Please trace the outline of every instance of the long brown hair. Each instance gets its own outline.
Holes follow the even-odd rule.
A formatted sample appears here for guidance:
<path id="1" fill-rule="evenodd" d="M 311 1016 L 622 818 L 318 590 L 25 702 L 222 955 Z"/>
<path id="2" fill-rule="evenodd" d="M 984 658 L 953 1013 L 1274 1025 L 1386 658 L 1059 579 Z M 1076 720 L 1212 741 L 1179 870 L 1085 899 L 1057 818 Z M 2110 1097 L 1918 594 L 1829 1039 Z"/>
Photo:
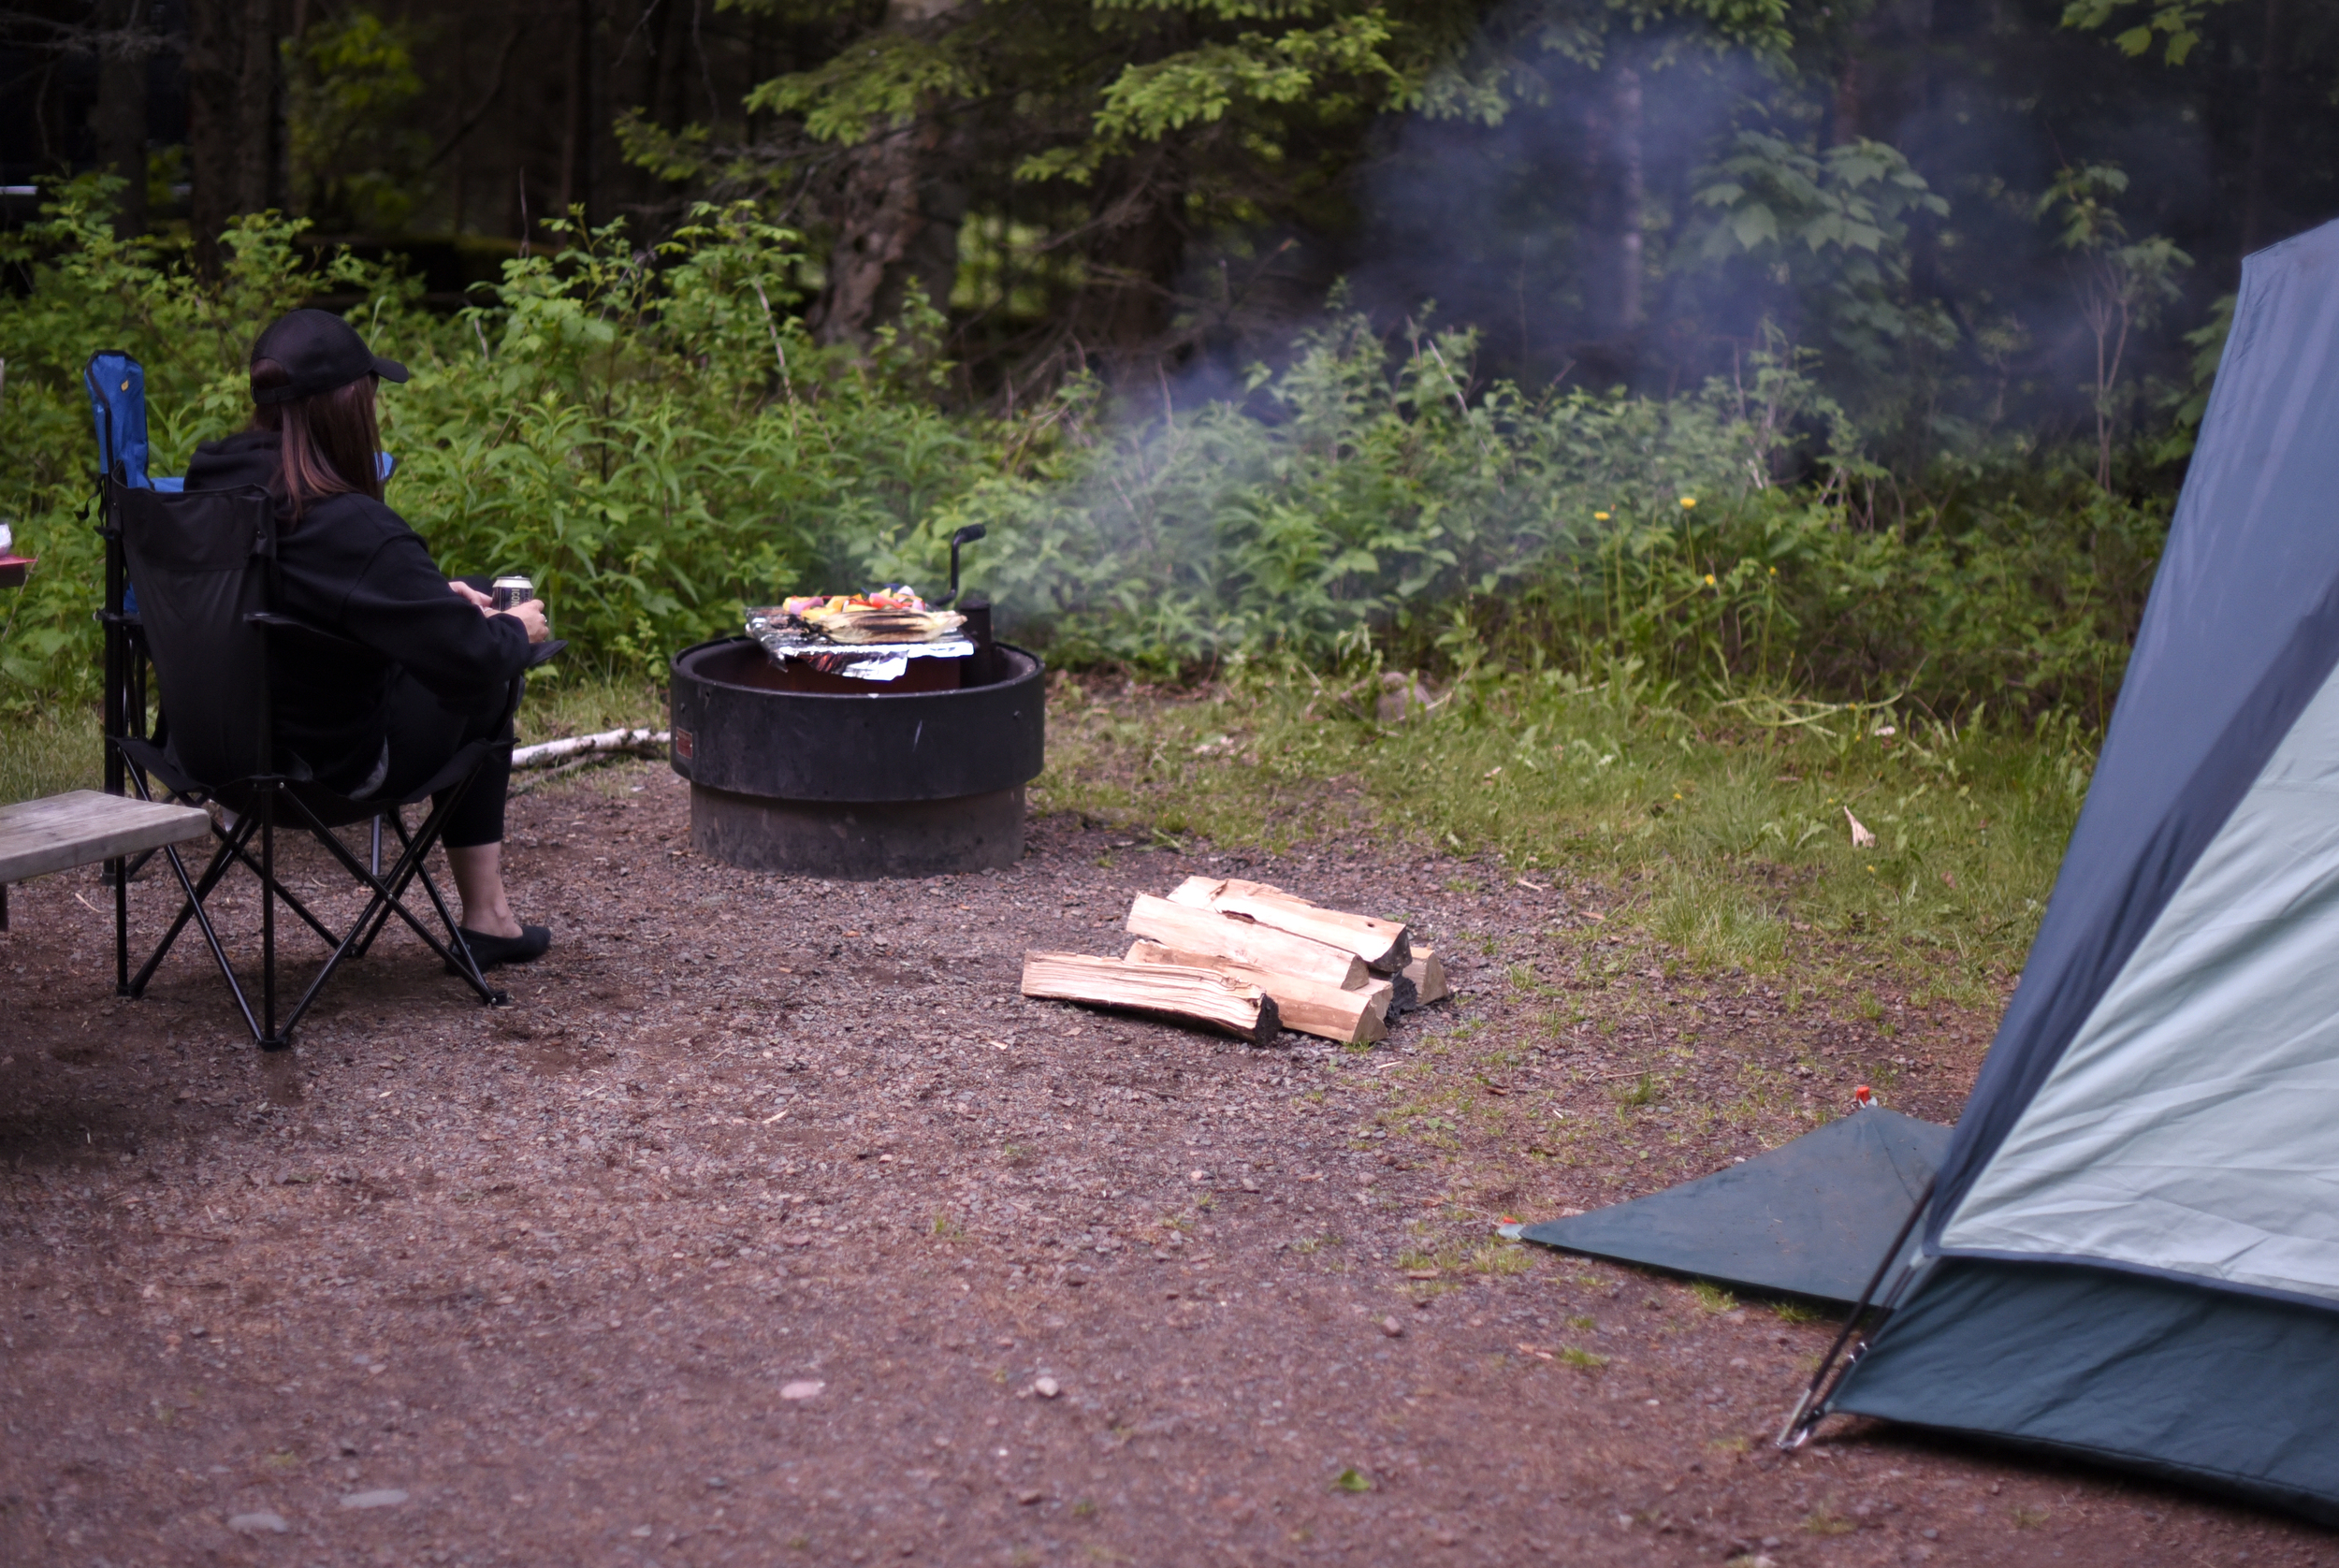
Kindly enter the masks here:
<path id="1" fill-rule="evenodd" d="M 375 407 L 374 376 L 366 375 L 333 390 L 284 402 L 255 405 L 252 428 L 280 435 L 280 484 L 297 523 L 307 506 L 334 495 L 358 493 L 379 501 L 384 493 L 379 470 L 380 437 Z M 275 360 L 262 358 L 252 362 L 249 378 L 254 394 L 288 384 L 291 373 Z"/>

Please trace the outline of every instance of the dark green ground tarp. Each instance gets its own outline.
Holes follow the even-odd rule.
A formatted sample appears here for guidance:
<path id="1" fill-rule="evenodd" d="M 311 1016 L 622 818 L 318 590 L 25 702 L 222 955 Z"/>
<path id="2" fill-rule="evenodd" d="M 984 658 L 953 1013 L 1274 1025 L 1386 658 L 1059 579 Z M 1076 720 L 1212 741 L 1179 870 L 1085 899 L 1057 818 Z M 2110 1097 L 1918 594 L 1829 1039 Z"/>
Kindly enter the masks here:
<path id="1" fill-rule="evenodd" d="M 2084 1266 L 1948 1258 L 1938 1263 L 1852 1369 L 1830 1402 L 1830 1409 L 2044 1446 L 2232 1491 L 2335 1525 L 2339 1517 L 2339 1314 L 2321 1308 Z"/>
<path id="2" fill-rule="evenodd" d="M 1745 1163 L 1639 1199 L 1521 1229 L 1521 1238 L 1564 1250 L 1707 1278 L 1754 1291 L 1852 1302 L 1920 1198 L 1948 1145 L 1950 1129 L 1884 1110 L 1861 1110 Z"/>

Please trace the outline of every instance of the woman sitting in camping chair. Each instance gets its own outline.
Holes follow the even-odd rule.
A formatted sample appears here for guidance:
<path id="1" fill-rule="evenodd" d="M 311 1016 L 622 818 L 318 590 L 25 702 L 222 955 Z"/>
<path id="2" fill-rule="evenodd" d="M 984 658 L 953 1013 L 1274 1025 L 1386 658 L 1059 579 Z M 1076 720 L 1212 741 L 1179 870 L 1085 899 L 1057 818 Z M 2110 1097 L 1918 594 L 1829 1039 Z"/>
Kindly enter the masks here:
<path id="1" fill-rule="evenodd" d="M 397 799 L 427 783 L 466 744 L 487 737 L 509 741 L 509 687 L 549 634 L 543 603 L 536 599 L 499 613 L 486 592 L 440 573 L 421 538 L 384 502 L 375 392 L 378 380 L 407 381 L 404 366 L 373 355 L 347 322 L 325 311 L 298 310 L 260 334 L 249 370 L 254 414 L 249 430 L 199 446 L 185 477 L 188 491 L 262 486 L 278 500 L 277 610 L 354 643 L 270 662 L 271 703 L 276 743 L 301 759 L 324 786 L 360 800 Z M 447 817 L 442 839 L 461 902 L 460 933 L 481 968 L 534 959 L 549 947 L 548 928 L 520 923 L 510 908 L 500 869 L 510 751 L 498 748 Z"/>

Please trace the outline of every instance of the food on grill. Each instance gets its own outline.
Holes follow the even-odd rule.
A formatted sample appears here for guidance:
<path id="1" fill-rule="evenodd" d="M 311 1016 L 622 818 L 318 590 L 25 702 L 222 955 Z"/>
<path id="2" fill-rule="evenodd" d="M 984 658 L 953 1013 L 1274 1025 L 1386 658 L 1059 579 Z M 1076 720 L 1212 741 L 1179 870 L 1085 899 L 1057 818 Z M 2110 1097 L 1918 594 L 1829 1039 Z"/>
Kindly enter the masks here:
<path id="1" fill-rule="evenodd" d="M 783 615 L 837 643 L 851 645 L 932 642 L 947 636 L 964 624 L 965 617 L 957 613 L 928 611 L 922 598 L 906 588 L 890 588 L 865 594 L 791 597 L 780 605 Z"/>

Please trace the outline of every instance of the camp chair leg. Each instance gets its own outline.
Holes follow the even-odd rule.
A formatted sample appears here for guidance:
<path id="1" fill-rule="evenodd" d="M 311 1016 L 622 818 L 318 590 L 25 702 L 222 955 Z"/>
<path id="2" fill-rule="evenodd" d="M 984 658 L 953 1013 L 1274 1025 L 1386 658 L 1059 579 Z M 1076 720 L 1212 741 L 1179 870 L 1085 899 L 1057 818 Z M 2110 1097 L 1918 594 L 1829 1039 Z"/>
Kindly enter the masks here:
<path id="1" fill-rule="evenodd" d="M 395 911 L 443 960 L 452 964 L 453 956 L 401 905 L 391 889 L 371 874 L 340 840 L 311 817 L 310 826 L 354 877 L 372 888 L 374 896 L 367 909 L 312 979 L 285 1024 L 285 1033 L 290 1033 L 345 959 L 362 952 L 361 936 L 371 920 L 377 929 Z M 295 797 L 294 806 L 307 815 L 306 806 Z M 497 992 L 495 1000 L 505 999 Z"/>
<path id="2" fill-rule="evenodd" d="M 458 925 L 429 873 L 422 856 L 415 856 L 414 873 L 418 876 L 450 937 L 454 951 L 462 956 L 457 971 L 471 984 L 485 1005 L 501 1006 L 508 1002 L 508 994 L 487 984 L 474 956 L 460 936 Z M 443 819 L 452 813 L 476 780 L 476 773 L 456 786 L 443 805 L 436 805 L 414 840 L 407 840 L 402 820 L 394 815 L 391 820 L 400 838 L 411 849 L 414 843 L 437 843 Z"/>
<path id="3" fill-rule="evenodd" d="M 299 997 L 283 1025 L 283 1034 L 288 1045 L 292 1033 L 341 963 L 358 950 L 360 936 L 386 892 L 379 878 L 367 871 L 337 835 L 297 795 L 287 797 L 312 835 L 342 864 L 345 869 L 372 891 L 373 896 L 365 912 L 353 923 L 347 936 L 341 938 L 326 937 L 334 949 Z M 284 893 L 289 903 L 293 895 Z"/>
<path id="4" fill-rule="evenodd" d="M 434 808 L 419 832 L 409 839 L 400 817 L 392 812 L 391 820 L 405 846 L 388 879 L 374 878 L 338 837 L 321 832 L 322 840 L 353 877 L 373 889 L 373 900 L 353 928 L 351 942 L 336 954 L 310 988 L 311 997 L 345 955 L 361 954 L 391 913 L 402 920 L 442 961 L 455 967 L 487 1003 L 498 1004 L 509 998 L 486 984 L 467 949 L 458 944 L 452 949 L 433 935 L 402 903 L 402 891 L 420 867 L 423 848 L 433 842 L 445 810 Z M 454 925 L 426 875 L 425 882 L 451 935 Z M 294 806 L 307 815 L 305 805 L 293 796 Z M 309 819 L 312 828 L 321 828 L 312 816 Z"/>
<path id="5" fill-rule="evenodd" d="M 273 869 L 273 846 L 277 789 L 271 785 L 260 791 L 260 814 L 263 972 L 262 976 L 263 1006 L 266 1031 L 258 1043 L 263 1051 L 287 1050 L 290 1046 L 289 1030 L 279 1033 L 276 1018 L 276 960 L 275 918 L 276 886 Z"/>
<path id="6" fill-rule="evenodd" d="M 445 925 L 451 941 L 457 940 L 455 922 L 449 917 L 428 874 L 426 850 L 416 851 L 415 845 L 429 846 L 437 842 L 436 828 L 445 813 L 434 805 L 419 829 L 410 836 L 400 813 L 390 813 L 391 825 L 404 850 L 393 866 L 392 875 L 385 879 L 393 901 L 402 901 L 408 887 L 418 874 L 422 878 Z M 357 951 L 362 957 L 385 924 L 391 911 L 385 907 L 375 918 Z M 447 803 L 446 810 L 451 810 L 460 791 Z"/>
<path id="7" fill-rule="evenodd" d="M 187 899 L 145 965 L 130 981 L 129 995 L 140 996 L 190 919 L 197 921 L 225 969 L 226 961 L 202 905 L 231 864 L 237 840 L 250 831 L 247 823 L 240 823 L 237 829 L 223 832 L 215 826 L 213 832 L 223 842 L 199 880 L 190 880 L 182 862 L 173 848 L 168 854 Z"/>
<path id="8" fill-rule="evenodd" d="M 457 922 L 426 866 L 417 866 L 417 876 L 443 922 L 450 932 L 453 951 L 460 956 L 458 971 L 480 996 L 484 1004 L 492 1006 L 502 1005 L 508 1001 L 508 994 L 487 983 L 466 942 L 462 941 Z"/>
<path id="9" fill-rule="evenodd" d="M 131 996 L 138 997 L 190 917 L 196 922 L 232 997 L 256 1043 L 262 1038 L 262 1028 L 253 1011 L 202 902 L 230 862 L 224 844 L 200 882 L 191 879 L 175 845 L 165 847 L 164 852 L 187 896 L 187 902 L 156 951 L 132 983 Z"/>
<path id="10" fill-rule="evenodd" d="M 386 816 L 403 849 L 412 852 L 417 843 L 427 846 L 438 843 L 438 827 L 459 801 L 471 783 L 468 778 L 452 791 L 443 807 L 435 803 L 419 829 L 410 836 L 400 813 L 395 809 Z M 415 855 L 410 867 L 404 855 L 395 864 L 392 877 L 387 879 L 393 900 L 401 900 L 414 876 L 420 874 L 452 941 L 458 941 L 457 922 L 449 914 L 428 873 L 425 856 Z M 389 910 L 385 908 L 373 918 L 372 928 L 366 934 L 357 950 L 357 956 L 363 956 L 388 920 Z"/>
<path id="11" fill-rule="evenodd" d="M 368 919 L 360 922 L 363 931 L 354 955 L 364 958 L 390 917 L 391 910 L 385 906 L 377 910 L 370 909 Z M 405 878 L 398 874 L 403 864 L 402 850 L 400 858 L 393 861 L 390 874 L 385 877 L 376 864 L 373 876 L 389 887 L 392 901 L 403 896 Z M 401 811 L 393 810 L 388 815 L 401 847 L 412 848 L 404 827 Z"/>
<path id="12" fill-rule="evenodd" d="M 279 898 L 331 948 L 340 946 L 342 938 L 332 931 L 290 891 L 279 883 L 274 883 Z M 263 876 L 260 864 L 251 855 L 247 849 L 237 851 L 237 859 L 257 877 Z"/>
<path id="13" fill-rule="evenodd" d="M 458 922 L 429 871 L 423 850 L 415 847 L 437 844 L 444 817 L 451 813 L 471 783 L 467 780 L 451 792 L 443 806 L 435 806 L 412 840 L 406 840 L 402 822 L 393 820 L 401 839 L 407 842 L 413 860 L 411 877 L 419 879 L 449 937 L 451 951 L 442 954 L 487 1005 L 499 1006 L 508 1002 L 508 994 L 488 984 L 459 932 Z"/>

